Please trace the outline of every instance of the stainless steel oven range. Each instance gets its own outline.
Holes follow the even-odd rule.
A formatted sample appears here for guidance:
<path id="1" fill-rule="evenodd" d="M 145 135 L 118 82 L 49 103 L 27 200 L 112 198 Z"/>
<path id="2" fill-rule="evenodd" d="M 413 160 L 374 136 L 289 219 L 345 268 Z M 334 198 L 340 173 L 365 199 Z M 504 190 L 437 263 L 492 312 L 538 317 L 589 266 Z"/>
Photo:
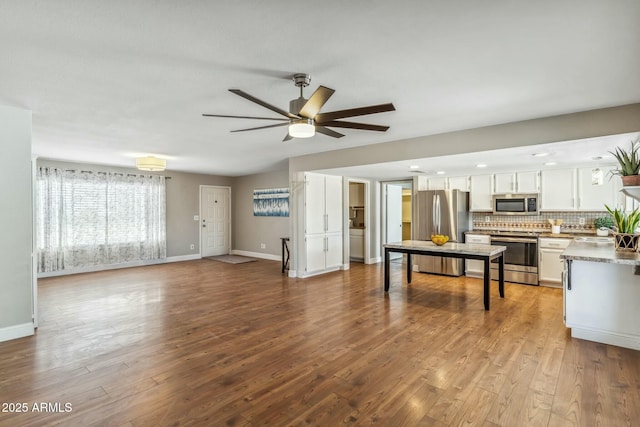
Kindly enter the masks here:
<path id="1" fill-rule="evenodd" d="M 497 235 L 491 235 L 491 245 L 507 246 L 507 249 L 504 254 L 504 280 L 510 282 L 521 283 L 531 285 L 539 285 L 538 278 L 538 253 L 537 249 L 538 241 L 537 237 L 531 233 L 504 232 Z M 491 264 L 491 276 L 493 280 L 497 280 L 498 276 L 498 267 L 496 263 Z"/>

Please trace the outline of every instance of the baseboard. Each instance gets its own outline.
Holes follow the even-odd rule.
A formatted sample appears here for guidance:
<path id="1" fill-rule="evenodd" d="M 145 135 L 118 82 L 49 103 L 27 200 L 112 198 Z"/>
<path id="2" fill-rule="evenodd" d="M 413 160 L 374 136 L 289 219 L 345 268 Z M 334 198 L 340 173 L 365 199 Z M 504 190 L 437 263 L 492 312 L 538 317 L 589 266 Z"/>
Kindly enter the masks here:
<path id="1" fill-rule="evenodd" d="M 575 338 L 607 344 L 636 350 L 640 350 L 640 337 L 636 335 L 635 336 L 629 335 L 618 334 L 590 329 L 571 327 L 571 336 Z"/>
<path id="2" fill-rule="evenodd" d="M 374 258 L 369 258 L 366 262 L 366 264 L 376 264 L 382 262 L 382 258 L 380 257 L 372 257 Z"/>
<path id="3" fill-rule="evenodd" d="M 164 262 L 168 263 L 173 262 L 180 262 L 184 261 L 197 260 L 202 258 L 200 254 L 199 253 L 197 254 L 193 254 L 177 256 L 167 257 Z"/>
<path id="4" fill-rule="evenodd" d="M 253 252 L 241 250 L 232 250 L 229 252 L 233 255 L 237 255 L 250 257 L 269 260 L 278 261 L 282 261 L 282 259 L 280 255 L 267 254 L 263 253 Z"/>
<path id="5" fill-rule="evenodd" d="M 34 335 L 34 323 L 25 323 L 4 328 L 0 328 L 0 342 L 2 342 L 20 338 L 28 336 Z"/>
<path id="6" fill-rule="evenodd" d="M 295 278 L 297 277 L 297 274 L 295 270 L 288 270 L 288 277 Z"/>
<path id="7" fill-rule="evenodd" d="M 103 271 L 117 269 L 153 265 L 201 259 L 201 254 L 188 254 L 190 255 L 175 256 L 154 260 L 138 261 L 106 265 L 93 266 L 74 269 L 62 270 L 40 273 L 36 274 L 38 278 L 42 278 L 55 277 L 74 274 L 86 273 Z"/>

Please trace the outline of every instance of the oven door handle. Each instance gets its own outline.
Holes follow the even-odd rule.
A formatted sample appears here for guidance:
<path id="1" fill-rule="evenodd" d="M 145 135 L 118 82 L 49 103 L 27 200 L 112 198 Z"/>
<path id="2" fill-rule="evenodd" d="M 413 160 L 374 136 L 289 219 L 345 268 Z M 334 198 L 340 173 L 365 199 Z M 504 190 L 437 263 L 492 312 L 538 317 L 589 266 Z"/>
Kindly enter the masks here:
<path id="1" fill-rule="evenodd" d="M 537 243 L 538 241 L 537 239 L 529 238 L 519 238 L 499 237 L 495 238 L 491 237 L 491 243 L 498 242 L 505 242 L 526 243 Z"/>

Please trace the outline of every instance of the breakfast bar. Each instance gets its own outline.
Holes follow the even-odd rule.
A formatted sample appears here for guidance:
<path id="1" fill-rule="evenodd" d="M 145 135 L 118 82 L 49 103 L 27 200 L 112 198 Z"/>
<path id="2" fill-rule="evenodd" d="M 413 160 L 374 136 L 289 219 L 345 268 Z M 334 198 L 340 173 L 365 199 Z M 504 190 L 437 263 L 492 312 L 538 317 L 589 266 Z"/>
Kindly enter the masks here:
<path id="1" fill-rule="evenodd" d="M 412 274 L 412 255 L 424 255 L 457 258 L 480 260 L 484 261 L 484 304 L 485 310 L 490 310 L 490 294 L 489 290 L 490 278 L 490 261 L 497 259 L 499 275 L 499 293 L 501 298 L 504 298 L 504 258 L 505 246 L 496 246 L 480 244 L 473 244 L 448 242 L 442 245 L 437 245 L 430 241 L 407 240 L 396 243 L 390 243 L 383 245 L 384 249 L 384 291 L 388 292 L 390 284 L 390 276 L 389 265 L 390 259 L 389 254 L 392 252 L 407 254 L 407 282 L 411 284 Z"/>

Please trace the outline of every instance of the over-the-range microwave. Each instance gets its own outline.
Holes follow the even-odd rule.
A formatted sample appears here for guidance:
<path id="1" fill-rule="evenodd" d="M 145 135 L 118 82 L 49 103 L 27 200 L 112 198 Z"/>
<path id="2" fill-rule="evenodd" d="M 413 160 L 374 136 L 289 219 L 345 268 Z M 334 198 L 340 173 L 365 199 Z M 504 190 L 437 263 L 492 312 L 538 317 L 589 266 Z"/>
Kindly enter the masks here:
<path id="1" fill-rule="evenodd" d="M 493 213 L 497 215 L 538 215 L 538 204 L 539 194 L 497 194 L 493 196 Z"/>

